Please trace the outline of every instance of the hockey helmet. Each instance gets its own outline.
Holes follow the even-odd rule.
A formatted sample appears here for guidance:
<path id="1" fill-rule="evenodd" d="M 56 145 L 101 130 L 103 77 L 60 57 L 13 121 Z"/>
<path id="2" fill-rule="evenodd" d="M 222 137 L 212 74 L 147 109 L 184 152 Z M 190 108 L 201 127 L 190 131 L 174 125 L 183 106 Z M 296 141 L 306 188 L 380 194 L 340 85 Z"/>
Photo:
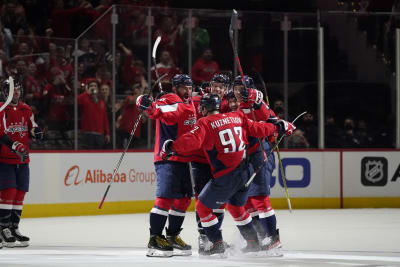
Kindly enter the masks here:
<path id="1" fill-rule="evenodd" d="M 249 76 L 248 75 L 244 75 L 244 79 L 246 87 L 247 88 L 255 88 L 254 80 Z M 238 86 L 243 85 L 242 79 L 241 75 L 239 75 L 235 77 L 233 84 L 235 86 L 240 85 Z"/>
<path id="2" fill-rule="evenodd" d="M 210 93 L 206 93 L 208 94 L 203 95 L 201 99 L 200 100 L 200 105 L 201 109 L 205 108 L 208 112 L 215 111 L 215 110 L 219 111 L 220 109 L 221 104 L 221 100 L 219 96 L 216 94 Z"/>
<path id="3" fill-rule="evenodd" d="M 184 86 L 192 86 L 193 84 L 193 82 L 189 75 L 185 74 L 178 74 L 174 76 L 172 80 L 172 86 L 178 88 L 178 87 L 183 85 Z"/>

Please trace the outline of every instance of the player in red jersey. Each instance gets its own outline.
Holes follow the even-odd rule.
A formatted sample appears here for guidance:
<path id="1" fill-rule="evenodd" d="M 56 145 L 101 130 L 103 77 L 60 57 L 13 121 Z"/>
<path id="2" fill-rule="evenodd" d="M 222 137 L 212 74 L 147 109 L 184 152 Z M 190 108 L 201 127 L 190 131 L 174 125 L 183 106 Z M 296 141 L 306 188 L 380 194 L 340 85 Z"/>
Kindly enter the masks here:
<path id="1" fill-rule="evenodd" d="M 279 231 L 276 226 L 276 218 L 274 210 L 271 205 L 269 197 L 270 193 L 270 182 L 273 171 L 275 167 L 275 160 L 274 155 L 271 150 L 272 145 L 266 140 L 261 141 L 264 147 L 260 148 L 259 141 L 254 137 L 249 137 L 249 151 L 250 171 L 252 172 L 262 166 L 249 187 L 248 199 L 245 206 L 247 211 L 252 216 L 256 230 L 263 245 L 271 255 L 276 254 L 280 254 L 279 250 L 281 246 L 280 242 Z M 232 108 L 236 108 L 234 103 L 236 99 L 240 102 L 239 108 L 251 119 L 253 118 L 257 121 L 266 121 L 274 123 L 278 123 L 279 119 L 263 100 L 261 92 L 257 93 L 253 93 L 255 86 L 252 78 L 246 75 L 245 78 L 246 87 L 243 85 L 241 77 L 237 76 L 234 81 L 233 96 L 228 97 Z M 253 105 L 248 105 L 248 98 L 254 97 L 255 94 L 260 94 Z M 291 135 L 294 129 L 289 129 Z M 267 161 L 263 161 L 267 155 Z"/>
<path id="2" fill-rule="evenodd" d="M 201 191 L 207 183 L 207 182 L 213 178 L 210 167 L 204 154 L 203 153 L 202 148 L 199 151 L 192 153 L 200 156 L 195 158 L 197 159 L 191 163 L 192 167 L 192 172 L 195 183 L 195 190 L 196 202 Z M 206 90 L 212 93 L 216 94 L 222 99 L 221 104 L 221 113 L 228 111 L 229 107 L 227 102 L 225 98 L 225 93 L 229 84 L 229 79 L 226 75 L 220 74 L 215 74 L 212 78 L 210 82 L 210 87 Z M 200 218 L 196 210 L 196 218 L 198 226 L 199 235 L 198 240 L 199 253 L 202 253 L 205 249 L 210 247 L 211 244 L 205 234 L 201 224 Z M 225 210 L 225 203 L 219 207 L 213 210 L 213 212 L 218 219 L 219 225 L 221 227 L 224 216 Z M 195 106 L 197 114 L 197 120 L 203 116 L 200 109 L 200 100 L 202 96 L 193 96 L 193 102 Z"/>
<path id="3" fill-rule="evenodd" d="M 208 238 L 213 243 L 210 249 L 203 252 L 204 255 L 220 254 L 225 252 L 225 248 L 217 217 L 213 214 L 212 210 L 227 202 L 227 207 L 233 218 L 241 234 L 247 242 L 247 246 L 242 251 L 247 252 L 260 250 L 259 242 L 250 215 L 246 212 L 244 207 L 247 197 L 247 189 L 245 185 L 249 178 L 246 153 L 247 136 L 266 137 L 278 131 L 286 135 L 287 129 L 278 124 L 276 125 L 249 120 L 242 112 L 234 112 L 223 114 L 219 113 L 221 100 L 217 94 L 207 94 L 202 97 L 200 104 L 203 117 L 195 124 L 194 129 L 180 137 L 176 141 L 168 140 L 163 144 L 162 156 L 166 158 L 178 155 L 189 155 L 194 151 L 202 148 L 210 165 L 214 179 L 210 180 L 203 189 L 196 204 L 196 209 L 199 214 L 204 231 Z"/>
<path id="4" fill-rule="evenodd" d="M 1 145 L 0 154 L 0 236 L 5 247 L 25 246 L 29 246 L 29 238 L 23 235 L 19 231 L 19 224 L 25 195 L 29 188 L 29 161 L 28 150 L 30 138 L 42 140 L 43 136 L 43 131 L 35 124 L 34 116 L 30 107 L 26 104 L 19 100 L 22 93 L 22 86 L 17 82 L 14 83 L 14 94 L 11 103 L 0 114 L 1 123 L 0 126 L 0 141 Z M 2 83 L 1 93 L 3 97 L 7 98 L 9 85 L 9 80 Z"/>
<path id="5" fill-rule="evenodd" d="M 191 94 L 193 82 L 189 76 L 184 74 L 177 74 L 172 80 L 172 92 L 164 92 L 154 103 L 149 95 L 143 95 L 139 96 L 136 103 L 139 109 L 144 110 L 150 119 L 156 119 L 156 141 L 154 151 L 154 160 L 157 179 L 157 183 L 156 198 L 154 206 L 150 213 L 150 240 L 148 246 L 147 256 L 167 257 L 174 255 L 191 255 L 191 246 L 186 244 L 179 236 L 184 219 L 186 210 L 190 204 L 192 195 L 192 186 L 190 180 L 190 172 L 188 164 L 192 159 L 189 157 L 182 157 L 178 155 L 171 157 L 167 160 L 163 160 L 159 154 L 162 148 L 164 141 L 170 139 L 174 140 L 185 133 L 193 129 L 195 121 L 195 111 L 193 105 L 188 101 Z M 169 223 L 166 229 L 166 239 L 162 234 L 167 218 Z"/>

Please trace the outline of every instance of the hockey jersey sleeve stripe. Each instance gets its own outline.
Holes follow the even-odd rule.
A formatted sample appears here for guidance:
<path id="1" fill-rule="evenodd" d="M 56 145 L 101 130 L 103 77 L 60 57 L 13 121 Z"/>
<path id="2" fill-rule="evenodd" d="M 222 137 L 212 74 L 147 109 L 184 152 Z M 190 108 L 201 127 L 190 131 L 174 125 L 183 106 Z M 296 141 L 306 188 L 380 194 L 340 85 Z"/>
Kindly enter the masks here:
<path id="1" fill-rule="evenodd" d="M 174 103 L 176 104 L 168 105 L 158 105 L 157 103 L 156 108 L 161 110 L 162 113 L 173 112 L 177 110 L 178 108 L 178 103 Z"/>

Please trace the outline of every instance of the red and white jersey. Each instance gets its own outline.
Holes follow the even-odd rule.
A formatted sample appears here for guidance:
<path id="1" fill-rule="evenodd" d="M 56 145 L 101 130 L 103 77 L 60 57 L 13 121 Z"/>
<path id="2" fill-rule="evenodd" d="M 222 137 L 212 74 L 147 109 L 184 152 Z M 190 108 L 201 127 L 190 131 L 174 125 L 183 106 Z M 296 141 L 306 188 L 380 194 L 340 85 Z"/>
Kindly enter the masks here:
<path id="1" fill-rule="evenodd" d="M 33 127 L 37 127 L 32 110 L 28 105 L 20 101 L 17 106 L 8 105 L 0 114 L 1 121 L 0 126 L 0 135 L 6 134 L 10 137 L 13 142 L 18 141 L 22 143 L 26 147 L 29 153 L 29 148 L 30 132 Z M 20 158 L 17 154 L 13 152 L 5 145 L 1 145 L 0 154 L 0 162 L 8 164 L 14 164 L 29 163 L 29 157 L 25 162 L 21 162 Z M 0 107 L 1 105 L 4 103 L 0 103 Z"/>
<path id="2" fill-rule="evenodd" d="M 198 120 L 194 127 L 194 129 L 178 138 L 173 144 L 173 148 L 178 154 L 185 155 L 189 155 L 195 150 L 202 149 L 211 167 L 214 178 L 227 174 L 235 169 L 245 157 L 245 148 L 248 141 L 248 136 L 264 137 L 273 133 L 275 129 L 274 125 L 269 123 L 257 122 L 248 119 L 241 111 L 222 114 L 217 114 L 209 115 Z"/>
<path id="3" fill-rule="evenodd" d="M 195 151 L 191 154 L 194 156 L 194 160 L 193 161 L 206 164 L 208 161 L 202 149 L 201 148 L 197 151 Z M 195 108 L 196 112 L 196 116 L 197 120 L 198 120 L 203 117 L 203 116 L 200 109 L 200 100 L 202 96 L 194 96 L 191 100 Z M 224 98 L 221 102 L 220 114 L 221 113 L 225 113 L 230 112 L 229 107 L 228 101 L 225 99 Z"/>
<path id="4" fill-rule="evenodd" d="M 274 113 L 264 101 L 261 104 L 260 108 L 256 109 L 252 108 L 249 108 L 247 104 L 242 102 L 239 107 L 242 112 L 247 116 L 247 118 L 258 121 L 267 121 L 270 116 L 274 116 L 275 114 Z M 248 152 L 249 154 L 253 154 L 258 149 L 260 145 L 257 137 L 249 136 Z"/>
<path id="5" fill-rule="evenodd" d="M 167 93 L 152 104 L 153 106 L 152 113 L 146 112 L 149 118 L 156 119 L 156 141 L 154 151 L 154 162 L 163 161 L 159 154 L 165 141 L 169 139 L 175 140 L 180 136 L 193 129 L 196 119 L 194 107 L 191 103 L 184 103 L 180 97 L 173 93 Z M 192 161 L 192 158 L 188 157 L 174 156 L 168 159 L 171 161 L 188 162 Z"/>

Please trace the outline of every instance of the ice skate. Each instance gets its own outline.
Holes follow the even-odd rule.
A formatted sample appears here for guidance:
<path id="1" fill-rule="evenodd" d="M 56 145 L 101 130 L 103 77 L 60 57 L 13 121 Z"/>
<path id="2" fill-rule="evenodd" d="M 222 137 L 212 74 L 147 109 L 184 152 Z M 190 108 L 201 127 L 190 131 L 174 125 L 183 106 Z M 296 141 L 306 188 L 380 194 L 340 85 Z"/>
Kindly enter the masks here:
<path id="1" fill-rule="evenodd" d="M 16 239 L 15 246 L 16 247 L 25 247 L 29 246 L 30 237 L 25 236 L 20 233 L 18 228 L 12 228 L 10 229 L 12 234 L 15 238 Z"/>
<path id="2" fill-rule="evenodd" d="M 166 238 L 169 244 L 173 249 L 173 255 L 176 256 L 188 256 L 192 255 L 191 246 L 185 243 L 179 235 L 182 229 L 175 233 L 169 233 L 167 228 L 166 228 L 167 236 Z"/>
<path id="3" fill-rule="evenodd" d="M 2 228 L 0 232 L 0 237 L 2 240 L 2 244 L 4 247 L 8 247 L 11 248 L 15 247 L 16 239 L 13 235 L 10 229 L 8 228 Z"/>
<path id="4" fill-rule="evenodd" d="M 214 242 L 209 250 L 205 250 L 200 253 L 200 250 L 199 252 L 199 256 L 202 257 L 212 257 L 223 258 L 227 258 L 227 254 L 225 250 L 225 242 L 221 241 Z"/>
<path id="5" fill-rule="evenodd" d="M 260 245 L 259 244 L 258 240 L 245 240 L 247 241 L 247 245 L 243 248 L 242 247 L 241 252 L 246 254 L 249 253 L 256 253 L 260 251 L 261 249 Z"/>
<path id="6" fill-rule="evenodd" d="M 198 252 L 199 254 L 203 254 L 205 250 L 210 250 L 212 244 L 209 240 L 207 236 L 204 234 L 200 234 L 198 238 L 198 248 L 199 246 Z"/>
<path id="7" fill-rule="evenodd" d="M 282 249 L 281 251 L 282 246 L 280 242 L 279 231 L 279 229 L 277 229 L 277 233 L 275 235 L 267 237 L 262 241 L 262 246 L 263 250 L 266 250 L 267 255 L 273 257 L 278 257 L 283 256 Z"/>
<path id="8" fill-rule="evenodd" d="M 148 245 L 148 251 L 146 255 L 146 256 L 151 257 L 172 257 L 173 255 L 173 249 L 169 244 L 165 237 L 162 235 L 151 235 L 150 238 Z"/>

